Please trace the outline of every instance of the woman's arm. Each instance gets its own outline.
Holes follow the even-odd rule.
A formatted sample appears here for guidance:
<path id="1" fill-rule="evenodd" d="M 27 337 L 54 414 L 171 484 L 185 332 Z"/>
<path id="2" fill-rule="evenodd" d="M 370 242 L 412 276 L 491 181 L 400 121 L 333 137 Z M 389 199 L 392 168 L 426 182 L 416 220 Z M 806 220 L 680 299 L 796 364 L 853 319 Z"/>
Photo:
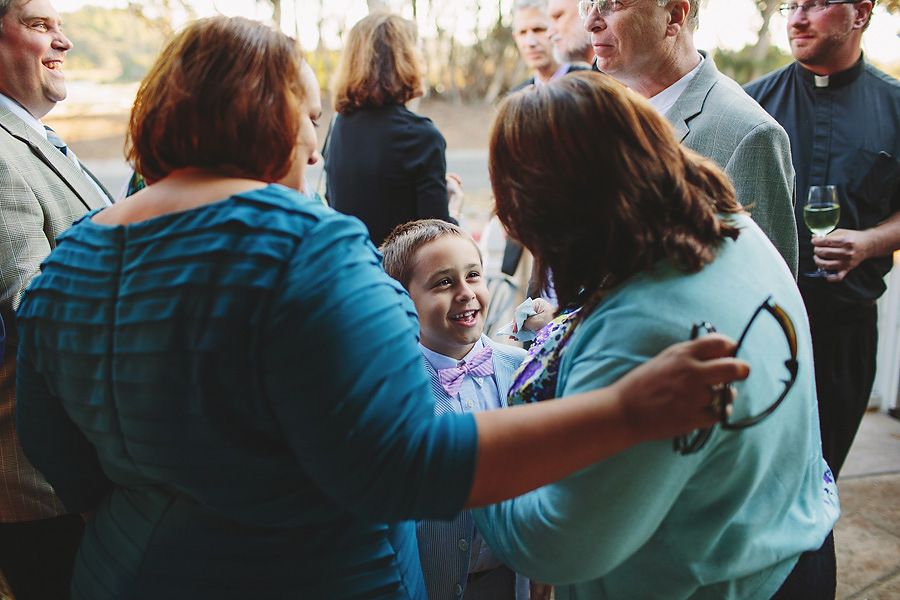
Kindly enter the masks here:
<path id="1" fill-rule="evenodd" d="M 490 504 L 518 495 L 559 479 L 633 445 L 646 441 L 666 438 L 715 424 L 718 418 L 709 408 L 712 396 L 711 385 L 746 378 L 750 367 L 743 361 L 728 357 L 735 349 L 735 343 L 724 336 L 710 335 L 694 341 L 673 345 L 654 359 L 637 368 L 611 386 L 557 400 L 513 407 L 507 410 L 483 412 L 475 415 L 478 428 L 478 457 L 474 481 L 467 506 L 472 507 Z"/>
<path id="2" fill-rule="evenodd" d="M 381 270 L 362 224 L 336 216 L 324 220 L 305 234 L 302 251 L 285 274 L 261 356 L 270 404 L 305 472 L 327 496 L 360 515 L 376 519 L 450 518 L 465 504 L 480 505 L 508 498 L 560 478 L 639 441 L 683 433 L 715 422 L 715 416 L 702 410 L 710 402 L 709 384 L 730 380 L 746 372 L 746 364 L 730 359 L 704 364 L 701 359 L 723 356 L 733 349 L 733 344 L 718 336 L 708 336 L 700 343 L 679 345 L 609 388 L 567 398 L 565 402 L 548 402 L 489 413 L 433 416 L 431 389 L 416 341 L 415 308 L 405 292 Z"/>
<path id="3" fill-rule="evenodd" d="M 29 323 L 19 331 L 24 333 L 19 350 L 17 369 L 17 424 L 20 443 L 30 462 L 45 476 L 68 511 L 72 513 L 85 513 L 89 516 L 114 486 L 103 471 L 95 448 L 82 431 L 72 420 L 59 399 L 49 388 L 44 376 L 35 366 L 35 337 Z"/>

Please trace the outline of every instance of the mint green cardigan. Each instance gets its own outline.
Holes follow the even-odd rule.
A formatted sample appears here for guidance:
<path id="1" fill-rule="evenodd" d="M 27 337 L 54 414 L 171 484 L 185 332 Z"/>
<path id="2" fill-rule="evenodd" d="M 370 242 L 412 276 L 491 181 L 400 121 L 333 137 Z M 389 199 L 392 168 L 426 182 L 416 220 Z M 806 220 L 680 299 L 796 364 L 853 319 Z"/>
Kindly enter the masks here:
<path id="1" fill-rule="evenodd" d="M 726 241 L 716 260 L 696 274 L 684 274 L 665 261 L 617 286 L 574 332 L 561 362 L 556 395 L 563 396 L 609 385 L 671 344 L 689 339 L 692 324 L 707 321 L 736 340 L 759 304 L 769 295 L 792 317 L 799 339 L 799 371 L 796 384 L 780 407 L 763 423 L 736 433 L 717 429 L 701 452 L 686 456 L 673 452 L 671 440 L 640 444 L 561 481 L 504 503 L 474 512 L 476 523 L 498 556 L 515 570 L 535 580 L 556 584 L 556 599 L 768 600 L 779 588 L 802 552 L 820 547 L 839 515 L 835 486 L 825 481 L 827 465 L 822 458 L 810 335 L 804 306 L 790 270 L 760 229 L 747 216 L 737 216 L 742 231 L 737 241 Z M 784 337 L 773 320 L 764 315 L 758 319 L 739 354 L 751 363 L 752 377 L 740 388 L 735 404 L 735 416 L 759 411 L 774 400 L 788 374 L 783 362 L 789 355 Z"/>

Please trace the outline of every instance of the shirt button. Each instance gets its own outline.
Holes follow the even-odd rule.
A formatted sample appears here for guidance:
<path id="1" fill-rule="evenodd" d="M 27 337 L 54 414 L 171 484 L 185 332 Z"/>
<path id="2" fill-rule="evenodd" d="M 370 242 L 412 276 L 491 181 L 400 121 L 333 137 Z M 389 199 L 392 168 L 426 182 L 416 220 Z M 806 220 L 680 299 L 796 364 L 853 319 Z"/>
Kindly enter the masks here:
<path id="1" fill-rule="evenodd" d="M 458 546 L 459 550 L 464 551 L 468 551 L 469 547 L 469 542 L 465 539 L 460 539 L 458 542 Z"/>
<path id="2" fill-rule="evenodd" d="M 461 585 L 459 584 L 455 584 L 454 588 L 454 592 L 455 596 L 460 597 L 461 597 L 463 593 L 463 589 Z"/>
<path id="3" fill-rule="evenodd" d="M 480 386 L 483 385 L 483 377 L 476 377 L 475 379 L 476 383 Z"/>
<path id="4" fill-rule="evenodd" d="M 468 400 L 466 404 L 467 406 L 467 407 L 471 408 L 474 406 L 474 402 L 472 400 Z"/>

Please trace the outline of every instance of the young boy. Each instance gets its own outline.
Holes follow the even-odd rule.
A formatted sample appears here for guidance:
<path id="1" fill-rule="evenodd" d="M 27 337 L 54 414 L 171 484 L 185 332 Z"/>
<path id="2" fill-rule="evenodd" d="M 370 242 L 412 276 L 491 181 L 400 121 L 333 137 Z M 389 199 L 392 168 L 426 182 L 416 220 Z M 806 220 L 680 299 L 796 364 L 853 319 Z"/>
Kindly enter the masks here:
<path id="1" fill-rule="evenodd" d="M 491 342 L 482 332 L 490 295 L 483 275 L 480 251 L 472 238 L 457 226 L 440 220 L 431 219 L 412 222 L 396 227 L 381 246 L 385 271 L 408 291 L 417 309 L 420 327 L 420 345 L 431 380 L 437 414 L 448 412 L 465 413 L 504 407 L 512 375 L 524 358 L 525 350 Z M 517 575 L 496 558 L 475 528 L 471 512 L 463 511 L 452 521 L 419 521 L 417 531 L 420 556 L 429 600 L 456 600 L 460 598 L 490 598 L 500 600 L 528 600 L 528 580 Z"/>

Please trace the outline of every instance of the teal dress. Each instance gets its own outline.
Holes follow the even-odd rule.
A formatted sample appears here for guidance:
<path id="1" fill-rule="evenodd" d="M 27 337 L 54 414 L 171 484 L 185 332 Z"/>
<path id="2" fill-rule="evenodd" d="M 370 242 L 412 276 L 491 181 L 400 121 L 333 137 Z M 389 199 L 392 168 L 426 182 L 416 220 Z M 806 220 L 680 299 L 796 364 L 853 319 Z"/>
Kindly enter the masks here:
<path id="1" fill-rule="evenodd" d="M 86 216 L 62 236 L 20 306 L 19 427 L 23 448 L 72 513 L 98 509 L 89 523 L 75 564 L 73 599 L 196 599 L 364 598 L 425 599 L 412 518 L 451 518 L 463 506 L 474 475 L 477 434 L 472 416 L 434 416 L 429 382 L 421 367 L 414 306 L 402 289 L 384 273 L 364 225 L 280 186 L 274 185 L 208 205 L 123 227 L 97 225 Z"/>

